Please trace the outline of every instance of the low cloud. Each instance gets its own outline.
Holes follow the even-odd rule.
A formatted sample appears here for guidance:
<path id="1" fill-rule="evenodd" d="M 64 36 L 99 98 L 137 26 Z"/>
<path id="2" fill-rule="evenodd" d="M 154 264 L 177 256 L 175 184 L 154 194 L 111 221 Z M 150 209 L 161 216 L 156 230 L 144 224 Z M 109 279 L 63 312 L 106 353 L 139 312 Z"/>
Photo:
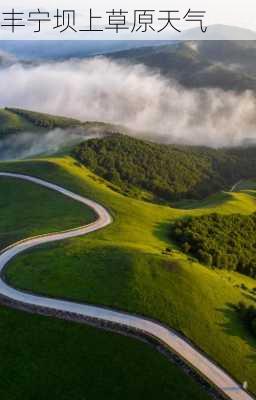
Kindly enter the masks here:
<path id="1" fill-rule="evenodd" d="M 12 54 L 0 49 L 0 67 L 5 66 L 3 67 L 9 66 L 17 62 L 17 61 L 16 57 Z"/>
<path id="2" fill-rule="evenodd" d="M 84 121 L 91 120 L 110 122 L 124 125 L 138 132 L 150 132 L 149 136 L 155 140 L 168 143 L 182 143 L 213 146 L 227 146 L 253 141 L 256 136 L 256 99 L 254 93 L 250 91 L 238 94 L 217 89 L 185 89 L 176 83 L 165 78 L 143 66 L 134 66 L 122 64 L 104 58 L 86 59 L 26 66 L 16 63 L 0 70 L 1 94 L 1 106 L 19 107 L 77 118 Z"/>
<path id="3" fill-rule="evenodd" d="M 91 137 L 95 137 L 97 135 L 88 136 L 82 131 L 74 129 L 72 131 L 59 129 L 55 129 L 46 133 L 23 133 L 10 135 L 0 141 L 0 160 L 4 161 L 8 160 L 21 159 L 41 154 L 53 154 L 63 149 L 63 146 L 71 146 Z"/>

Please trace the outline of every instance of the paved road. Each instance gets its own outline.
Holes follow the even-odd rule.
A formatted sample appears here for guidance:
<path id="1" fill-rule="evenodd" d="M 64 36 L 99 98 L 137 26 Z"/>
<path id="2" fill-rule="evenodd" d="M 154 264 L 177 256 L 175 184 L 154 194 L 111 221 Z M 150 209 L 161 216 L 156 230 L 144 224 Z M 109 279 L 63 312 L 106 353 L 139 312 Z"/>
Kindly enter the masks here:
<path id="1" fill-rule="evenodd" d="M 125 327 L 133 328 L 160 340 L 203 375 L 224 393 L 229 399 L 236 400 L 251 400 L 254 398 L 243 390 L 238 383 L 231 378 L 227 373 L 217 366 L 209 359 L 176 333 L 170 329 L 158 323 L 143 317 L 128 314 L 100 307 L 44 297 L 42 297 L 17 290 L 11 287 L 1 278 L 0 281 L 0 293 L 10 299 L 29 305 L 34 305 L 64 312 L 70 312 L 84 316 L 94 318 L 119 324 Z M 107 210 L 95 202 L 73 193 L 58 186 L 34 177 L 24 175 L 7 173 L 0 173 L 0 177 L 2 176 L 29 181 L 60 193 L 92 208 L 98 216 L 97 220 L 93 223 L 73 230 L 45 235 L 25 240 L 12 245 L 0 254 L 0 272 L 2 272 L 7 263 L 16 255 L 26 250 L 41 244 L 62 240 L 73 237 L 84 235 L 102 228 L 110 224 L 112 219 Z"/>
<path id="2" fill-rule="evenodd" d="M 242 181 L 243 180 L 240 180 L 237 182 L 231 187 L 230 192 L 234 192 L 236 188 Z"/>

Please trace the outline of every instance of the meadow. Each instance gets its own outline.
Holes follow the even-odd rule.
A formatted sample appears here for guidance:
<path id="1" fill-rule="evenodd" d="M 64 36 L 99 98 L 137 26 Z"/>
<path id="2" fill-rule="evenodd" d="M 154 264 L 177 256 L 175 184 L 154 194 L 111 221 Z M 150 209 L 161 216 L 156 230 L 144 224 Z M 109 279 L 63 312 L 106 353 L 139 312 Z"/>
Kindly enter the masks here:
<path id="1" fill-rule="evenodd" d="M 240 287 L 243 282 L 249 289 L 255 287 L 255 280 L 230 272 L 209 269 L 177 250 L 175 244 L 170 241 L 169 231 L 171 222 L 189 215 L 196 216 L 217 212 L 221 214 L 241 213 L 245 215 L 256 211 L 255 191 L 244 191 L 237 193 L 222 192 L 201 202 L 187 201 L 176 208 L 169 206 L 153 204 L 125 196 L 112 190 L 109 184 L 69 157 L 4 164 L 1 164 L 1 170 L 24 172 L 47 179 L 91 198 L 106 206 L 114 217 L 114 223 L 103 230 L 84 237 L 36 249 L 31 252 L 20 256 L 10 264 L 6 271 L 6 277 L 11 284 L 23 289 L 31 290 L 53 296 L 106 305 L 149 316 L 168 324 L 185 335 L 240 381 L 248 380 L 250 390 L 256 393 L 256 355 L 255 351 L 256 341 L 242 323 L 233 306 L 242 300 L 247 304 L 255 304 L 256 297 Z M 174 249 L 170 255 L 164 251 L 167 247 Z"/>
<path id="2" fill-rule="evenodd" d="M 19 240 L 36 235 L 62 230 L 74 228 L 84 224 L 92 222 L 96 217 L 92 210 L 79 203 L 76 203 L 60 194 L 41 187 L 34 184 L 17 179 L 4 177 L 0 177 L 1 192 L 0 199 L 0 209 L 4 210 L 0 219 L 0 249 Z"/>
<path id="3" fill-rule="evenodd" d="M 1 375 L 0 392 L 1 399 L 16 400 L 52 399 L 67 400 L 71 398 L 76 400 L 93 399 L 126 399 L 133 398 L 138 400 L 145 396 L 150 400 L 160 395 L 161 399 L 178 398 L 184 400 L 188 398 L 204 400 L 208 399 L 208 395 L 188 376 L 182 370 L 171 363 L 164 356 L 148 345 L 137 340 L 83 325 L 30 314 L 0 306 L 0 329 L 1 341 L 0 346 L 1 362 L 0 371 Z M 1 177 L 0 182 L 1 195 L 0 202 L 2 213 L 0 221 L 1 237 L 1 247 L 28 236 L 75 227 L 93 220 L 95 216 L 88 208 L 47 189 L 31 183 L 11 178 Z"/>

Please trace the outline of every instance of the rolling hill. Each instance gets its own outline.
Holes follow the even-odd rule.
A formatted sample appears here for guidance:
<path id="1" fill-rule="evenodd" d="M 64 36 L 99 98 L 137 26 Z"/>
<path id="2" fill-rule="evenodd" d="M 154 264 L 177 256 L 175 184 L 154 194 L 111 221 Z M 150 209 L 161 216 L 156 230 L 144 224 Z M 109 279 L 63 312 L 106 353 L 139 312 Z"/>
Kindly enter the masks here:
<path id="1" fill-rule="evenodd" d="M 62 129 L 73 127 L 80 126 L 82 123 L 76 120 L 62 117 L 51 116 L 51 115 L 19 109 L 13 108 L 6 108 L 4 109 L 0 109 L 0 135 L 5 136 L 11 134 L 19 133 L 24 132 L 44 132 L 44 131 L 56 128 L 64 128 Z"/>
<path id="2" fill-rule="evenodd" d="M 66 153 L 70 151 L 75 144 L 80 143 L 90 137 L 100 137 L 113 134 L 120 131 L 125 132 L 129 132 L 124 128 L 108 123 L 94 121 L 82 122 L 75 119 L 16 108 L 6 108 L 0 110 L 0 160 L 24 159 L 36 155 L 44 155 L 58 153 Z"/>
<path id="3" fill-rule="evenodd" d="M 0 137 L 6 135 L 14 133 L 31 132 L 39 132 L 43 133 L 56 128 L 64 129 L 71 129 L 78 128 L 80 131 L 90 135 L 94 133 L 106 135 L 117 131 L 121 129 L 126 132 L 125 128 L 112 124 L 95 121 L 82 122 L 76 119 L 59 116 L 23 109 L 6 107 L 6 108 L 0 110 Z"/>
<path id="4" fill-rule="evenodd" d="M 1 163 L 1 170 L 31 174 L 50 180 L 76 192 L 87 196 L 106 206 L 113 216 L 115 222 L 107 228 L 88 236 L 36 249 L 20 256 L 10 264 L 6 272 L 6 279 L 12 284 L 22 289 L 57 297 L 66 298 L 118 308 L 152 317 L 167 324 L 185 335 L 240 381 L 247 380 L 251 391 L 255 392 L 255 340 L 234 309 L 239 301 L 244 301 L 247 306 L 254 304 L 256 297 L 250 292 L 255 286 L 255 280 L 229 271 L 209 269 L 176 249 L 169 236 L 170 225 L 173 221 L 190 216 L 197 216 L 215 213 L 226 215 L 234 213 L 247 215 L 256 211 L 255 192 L 221 193 L 206 200 L 191 204 L 187 203 L 186 209 L 179 209 L 161 205 L 152 204 L 128 197 L 114 191 L 99 177 L 70 157 L 35 160 L 12 163 Z M 167 246 L 172 248 L 172 253 L 166 253 Z"/>
<path id="5" fill-rule="evenodd" d="M 184 199 L 199 199 L 222 190 L 227 190 L 238 181 L 244 179 L 255 178 L 256 156 L 256 147 L 252 145 L 246 147 L 215 149 L 204 147 L 176 145 L 164 145 L 136 138 L 137 133 L 116 125 L 98 122 L 83 122 L 73 119 L 20 109 L 6 108 L 0 110 L 0 132 L 3 138 L 8 137 L 8 142 L 3 141 L 0 152 L 8 153 L 8 147 L 15 147 L 12 153 L 16 155 L 17 151 L 15 144 L 19 136 L 13 138 L 13 143 L 10 135 L 14 134 L 18 135 L 24 132 L 31 132 L 39 135 L 40 139 L 51 130 L 59 128 L 67 132 L 68 136 L 77 131 L 78 135 L 73 144 L 64 137 L 60 139 L 58 150 L 67 154 L 71 153 L 80 163 L 85 165 L 98 175 L 110 182 L 115 189 L 123 193 L 153 201 L 176 201 Z M 18 144 L 20 151 L 22 146 L 27 150 L 31 137 Z M 47 146 L 38 146 L 39 150 L 45 147 L 45 155 L 53 151 L 47 153 Z M 83 140 L 95 135 L 94 139 Z M 33 154 L 44 154 L 43 150 L 37 153 Z M 36 140 L 32 145 L 36 148 Z"/>
<path id="6" fill-rule="evenodd" d="M 170 30 L 169 40 L 111 40 L 97 40 L 93 41 L 73 40 L 58 41 L 54 40 L 42 40 L 38 42 L 32 40 L 22 41 L 24 40 L 12 41 L 8 41 L 0 40 L 0 48 L 3 54 L 2 59 L 8 61 L 10 58 L 15 57 L 20 60 L 55 60 L 59 59 L 64 60 L 72 58 L 80 58 L 91 57 L 97 55 L 101 55 L 130 50 L 137 48 L 159 46 L 166 44 L 170 45 L 177 43 L 177 38 L 187 41 L 192 39 L 199 41 L 206 38 L 204 34 L 202 35 L 201 30 L 196 28 L 186 30 L 180 35 L 172 35 Z M 256 36 L 255 31 L 227 25 L 215 25 L 208 26 L 207 37 L 208 41 L 226 41 L 227 45 L 231 43 L 231 38 L 233 42 L 239 40 L 244 42 L 251 43 L 255 40 Z M 0 58 L 0 66 L 1 64 L 1 56 Z"/>
<path id="7" fill-rule="evenodd" d="M 237 304 L 243 304 L 246 311 L 256 306 L 256 280 L 225 267 L 226 259 L 217 259 L 218 263 L 208 263 L 194 251 L 187 251 L 183 239 L 188 223 L 203 250 L 209 250 L 208 236 L 212 239 L 214 250 L 224 244 L 230 252 L 230 238 L 236 229 L 240 231 L 235 245 L 239 242 L 246 248 L 250 241 L 250 262 L 254 262 L 255 245 L 254 226 L 243 236 L 243 224 L 254 223 L 256 208 L 255 174 L 256 168 L 256 147 L 213 149 L 202 147 L 162 145 L 128 136 L 125 128 L 98 122 L 83 122 L 73 119 L 13 108 L 0 109 L 0 139 L 13 140 L 25 131 L 40 136 L 56 128 L 66 131 L 79 129 L 85 137 L 90 133 L 102 136 L 88 140 L 51 157 L 42 156 L 24 161 L 0 162 L 0 171 L 16 172 L 40 177 L 96 201 L 106 207 L 113 218 L 113 223 L 105 229 L 86 236 L 42 246 L 19 255 L 12 260 L 5 271 L 5 279 L 13 286 L 26 291 L 59 298 L 111 307 L 155 319 L 169 326 L 188 339 L 241 383 L 247 381 L 251 392 L 256 396 L 256 338 L 237 312 Z M 131 338 L 79 324 L 31 314 L 8 308 L 0 298 L 0 344 L 1 364 L 0 398 L 11 400 L 70 400 L 127 399 L 154 399 L 209 400 L 208 393 L 180 368 L 170 362 L 153 348 Z M 198 43 L 190 42 L 148 47 L 138 50 L 134 49 L 110 55 L 121 62 L 142 63 L 187 87 L 219 87 L 226 90 L 256 90 L 256 75 L 254 71 L 256 44 L 238 42 Z M 89 209 L 50 191 L 27 182 L 19 182 L 6 178 L 0 178 L 0 205 L 2 212 L 0 222 L 0 249 L 25 237 L 74 227 L 83 223 L 89 223 L 96 217 Z M 170 233 L 174 225 L 183 229 L 181 243 Z M 225 243 L 214 234 L 226 226 Z M 73 54 L 69 46 L 62 51 Z M 208 228 L 208 221 L 216 227 Z"/>
<path id="8" fill-rule="evenodd" d="M 73 154 L 77 160 L 105 179 L 109 181 L 124 193 L 135 196 L 140 196 L 144 190 L 144 196 L 152 199 L 179 200 L 185 198 L 201 198 L 221 190 L 228 190 L 233 184 L 242 179 L 254 178 L 256 167 L 256 147 L 251 147 L 224 149 L 213 149 L 202 147 L 163 145 L 145 141 L 119 134 L 115 134 L 101 139 L 92 139 L 80 144 L 74 149 Z"/>
<path id="9" fill-rule="evenodd" d="M 195 28 L 189 29 L 183 32 L 181 36 L 182 36 L 182 40 L 191 40 L 191 39 L 199 41 L 201 40 L 210 41 L 208 40 L 215 41 L 224 41 L 228 42 L 235 41 L 248 41 L 246 42 L 252 41 L 256 39 L 256 34 L 255 30 L 252 30 L 230 25 L 218 24 L 213 24 L 208 26 L 207 32 L 207 36 L 201 32 L 201 28 Z"/>
<path id="10" fill-rule="evenodd" d="M 208 87 L 221 88 L 225 90 L 232 90 L 243 91 L 248 89 L 252 90 L 256 90 L 255 60 L 256 52 L 255 41 L 228 41 L 224 40 L 218 41 L 206 41 L 189 41 L 179 42 L 175 44 L 167 44 L 155 47 L 146 47 L 142 49 L 132 49 L 111 54 L 110 58 L 123 62 L 144 64 L 151 69 L 159 72 L 168 78 L 177 80 L 181 84 L 187 87 L 192 88 Z"/>
<path id="11" fill-rule="evenodd" d="M 39 129 L 34 126 L 34 125 L 24 118 L 6 109 L 0 109 L 0 135 L 3 136 L 20 132 L 27 131 L 25 130 L 31 131 Z"/>
<path id="12" fill-rule="evenodd" d="M 96 400 L 108 397 L 112 399 L 141 399 L 146 393 L 148 397 L 161 395 L 161 399 L 169 399 L 171 394 L 181 399 L 208 400 L 208 396 L 191 378 L 156 351 L 145 344 L 128 337 L 121 337 L 113 333 L 100 331 L 95 328 L 37 315 L 31 315 L 5 307 L 1 298 L 0 311 L 0 329 L 1 341 L 0 345 L 1 363 L 0 369 L 2 378 L 0 384 L 0 399 L 16 400 L 31 399 L 43 400 L 47 399 L 54 400 L 83 399 L 86 392 L 87 399 Z M 16 241 L 32 235 L 47 233 L 53 231 L 73 228 L 92 221 L 95 217 L 88 208 L 61 195 L 27 182 L 1 177 L 0 182 L 1 197 L 0 202 L 1 208 L 4 212 L 0 224 L 0 249 Z M 36 382 L 36 386 L 32 382 Z"/>
<path id="13" fill-rule="evenodd" d="M 234 309 L 241 300 L 248 308 L 255 303 L 255 280 L 232 271 L 210 269 L 179 249 L 170 236 L 170 227 L 175 222 L 188 217 L 200 217 L 215 213 L 222 215 L 238 214 L 247 215 L 256 212 L 255 191 L 251 189 L 251 182 L 240 184 L 241 192 L 221 192 L 199 201 L 184 199 L 200 197 L 227 188 L 241 178 L 255 178 L 255 147 L 216 150 L 200 147 L 160 145 L 116 133 L 100 138 L 89 140 L 73 148 L 72 155 L 5 163 L 0 163 L 0 171 L 18 172 L 38 176 L 93 199 L 108 208 L 115 222 L 108 228 L 85 237 L 45 246 L 23 254 L 12 261 L 5 272 L 5 277 L 12 285 L 22 289 L 56 297 L 104 305 L 155 318 L 180 332 L 204 351 L 239 381 L 247 380 L 251 391 L 256 393 L 255 378 L 255 339 Z M 72 366 L 71 379 L 76 381 L 75 395 L 79 396 L 85 389 L 94 400 L 107 391 L 113 399 L 123 397 L 141 398 L 142 385 L 154 374 L 147 389 L 148 397 L 161 393 L 161 398 L 169 398 L 171 392 L 178 398 L 204 399 L 207 395 L 180 371 L 152 350 L 127 338 L 121 339 L 114 335 L 33 316 L 28 316 L 0 307 L 1 321 L 0 327 L 3 349 L 14 342 L 14 350 L 6 352 L 2 368 L 3 382 L 0 386 L 0 392 L 5 396 L 9 381 L 14 379 L 12 398 L 34 398 L 28 376 L 38 380 L 38 369 L 45 382 L 51 376 L 49 388 L 52 398 L 70 399 L 70 388 L 63 392 L 67 364 Z M 14 183 L 3 179 L 0 183 L 1 190 L 4 194 L 1 205 L 6 217 L 0 224 L 2 247 L 27 235 L 75 226 L 81 219 L 82 208 L 26 183 Z M 65 119 L 27 111 L 8 109 L 6 119 L 17 116 L 18 120 L 44 130 L 57 124 L 74 124 Z M 22 348 L 26 348 L 26 360 L 19 356 L 15 372 L 12 366 Z M 97 387 L 98 378 L 95 360 L 101 365 L 102 385 Z M 178 208 L 171 207 L 169 201 L 182 199 Z M 70 346 L 70 334 L 76 340 L 66 353 L 62 346 Z M 82 360 L 91 360 L 84 368 L 85 375 L 80 372 Z M 138 366 L 137 374 L 141 379 L 136 379 L 132 371 L 134 363 Z M 85 218 L 88 223 L 93 216 L 85 209 Z M 40 352 L 51 344 L 55 351 Z M 164 204 L 155 204 L 148 201 L 164 199 Z M 57 345 L 60 331 L 63 337 L 61 347 Z M 38 354 L 39 360 L 34 367 L 34 354 Z M 115 355 L 113 364 L 109 365 L 112 351 Z M 60 369 L 56 360 L 64 360 Z M 23 397 L 17 397 L 17 386 Z M 143 370 L 143 362 L 151 367 Z M 43 331 L 36 334 L 38 325 Z M 123 371 L 124 356 L 127 366 Z M 24 364 L 28 373 L 24 377 Z"/>

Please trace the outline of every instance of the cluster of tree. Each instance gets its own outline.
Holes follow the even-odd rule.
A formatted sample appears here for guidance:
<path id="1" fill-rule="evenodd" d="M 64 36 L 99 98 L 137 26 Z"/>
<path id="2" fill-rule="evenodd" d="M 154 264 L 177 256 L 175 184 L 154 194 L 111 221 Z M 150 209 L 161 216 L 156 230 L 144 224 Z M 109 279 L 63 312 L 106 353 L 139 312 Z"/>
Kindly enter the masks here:
<path id="1" fill-rule="evenodd" d="M 48 129 L 61 128 L 65 129 L 66 128 L 73 127 L 81 125 L 81 124 L 82 123 L 77 120 L 70 118 L 55 116 L 48 114 L 47 114 L 20 109 L 14 108 L 6 108 L 5 110 L 20 116 L 22 117 L 29 122 L 38 127 Z"/>
<path id="2" fill-rule="evenodd" d="M 224 216 L 225 215 L 212 214 L 199 217 L 191 217 L 187 219 L 176 221 L 171 228 L 171 236 L 181 247 L 183 251 L 196 257 L 201 262 L 209 266 L 237 271 L 246 275 L 256 278 L 256 238 L 255 234 L 256 228 L 256 212 L 251 215 L 247 216 L 236 214 Z"/>
<path id="3" fill-rule="evenodd" d="M 246 325 L 255 337 L 256 337 L 256 309 L 254 306 L 250 305 L 251 306 L 246 306 L 243 302 L 239 302 L 238 307 L 237 305 L 237 310 L 241 318 Z"/>
<path id="4" fill-rule="evenodd" d="M 163 145 L 145 141 L 119 134 L 115 134 L 99 139 L 91 139 L 77 146 L 73 154 L 78 160 L 99 175 L 126 191 L 131 191 L 135 188 L 150 192 L 158 198 L 169 200 L 178 200 L 184 198 L 201 198 L 218 191 L 229 187 L 237 181 L 243 178 L 253 178 L 256 174 L 256 147 L 233 149 L 221 149 L 217 150 L 203 147 L 180 146 L 174 145 Z"/>

